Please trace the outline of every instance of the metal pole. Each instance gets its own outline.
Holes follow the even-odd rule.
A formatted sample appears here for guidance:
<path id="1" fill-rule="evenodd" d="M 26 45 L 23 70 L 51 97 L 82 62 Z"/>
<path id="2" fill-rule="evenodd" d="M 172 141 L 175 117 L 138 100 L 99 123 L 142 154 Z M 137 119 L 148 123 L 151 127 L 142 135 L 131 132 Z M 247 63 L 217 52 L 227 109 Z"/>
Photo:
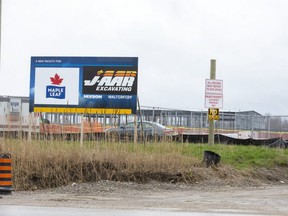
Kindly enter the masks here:
<path id="1" fill-rule="evenodd" d="M 193 126 L 193 119 L 192 112 L 191 110 L 190 117 L 191 119 L 190 124 L 190 128 L 194 127 Z"/>
<path id="2" fill-rule="evenodd" d="M 269 115 L 268 118 L 268 137 L 270 140 L 271 136 L 270 138 L 271 127 L 270 129 L 271 123 L 270 125 L 271 121 L 270 122 L 271 119 Z"/>
<path id="3" fill-rule="evenodd" d="M 139 97 L 137 97 L 137 101 L 139 112 L 140 119 L 141 129 L 141 136 L 143 139 L 145 145 L 146 143 L 145 136 L 143 126 L 142 116 L 140 104 L 139 99 Z M 153 108 L 153 117 L 154 115 L 154 106 Z M 138 131 L 138 128 L 137 129 Z"/>
<path id="4" fill-rule="evenodd" d="M 201 109 L 200 120 L 200 132 L 202 133 L 203 132 L 202 128 L 203 124 L 203 113 Z"/>
<path id="5" fill-rule="evenodd" d="M 208 144 L 210 145 L 214 145 L 214 120 L 209 120 L 209 127 Z M 216 61 L 215 59 L 211 59 L 210 68 L 210 79 L 216 79 Z"/>

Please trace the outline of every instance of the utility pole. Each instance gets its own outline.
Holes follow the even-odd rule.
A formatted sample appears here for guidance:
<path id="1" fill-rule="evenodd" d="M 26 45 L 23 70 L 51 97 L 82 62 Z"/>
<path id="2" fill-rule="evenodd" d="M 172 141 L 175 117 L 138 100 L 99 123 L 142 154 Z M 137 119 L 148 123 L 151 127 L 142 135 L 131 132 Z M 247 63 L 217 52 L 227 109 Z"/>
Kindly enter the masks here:
<path id="1" fill-rule="evenodd" d="M 2 63 L 1 58 L 1 54 L 2 46 L 1 42 L 2 30 L 2 0 L 0 0 L 0 69 L 1 67 L 1 61 Z"/>
<path id="2" fill-rule="evenodd" d="M 214 119 L 209 120 L 209 129 L 208 144 L 210 145 L 214 145 Z M 216 61 L 215 59 L 211 59 L 210 68 L 210 79 L 216 79 Z"/>

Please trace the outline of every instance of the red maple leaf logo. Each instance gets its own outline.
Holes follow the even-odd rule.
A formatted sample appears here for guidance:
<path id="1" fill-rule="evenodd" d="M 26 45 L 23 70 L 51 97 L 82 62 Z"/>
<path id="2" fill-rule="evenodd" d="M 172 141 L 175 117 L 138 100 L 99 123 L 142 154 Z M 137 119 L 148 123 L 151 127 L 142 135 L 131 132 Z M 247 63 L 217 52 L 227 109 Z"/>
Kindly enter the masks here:
<path id="1" fill-rule="evenodd" d="M 50 79 L 52 83 L 52 84 L 59 85 L 60 85 L 63 79 L 64 78 L 60 78 L 60 76 L 56 73 L 54 77 L 50 77 Z"/>

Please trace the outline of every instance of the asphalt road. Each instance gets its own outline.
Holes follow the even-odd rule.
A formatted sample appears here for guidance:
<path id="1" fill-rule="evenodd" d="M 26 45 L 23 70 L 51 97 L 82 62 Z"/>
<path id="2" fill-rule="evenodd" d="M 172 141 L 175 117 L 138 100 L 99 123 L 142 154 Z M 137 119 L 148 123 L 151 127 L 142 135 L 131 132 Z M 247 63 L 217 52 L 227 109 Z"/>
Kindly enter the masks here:
<path id="1" fill-rule="evenodd" d="M 157 210 L 136 210 L 102 209 L 91 209 L 59 207 L 50 207 L 16 206 L 10 206 L 2 205 L 1 208 L 0 215 L 3 216 L 40 216 L 38 215 L 45 216 L 85 216 L 117 216 L 145 216 L 149 215 L 154 216 L 196 216 L 212 216 L 231 215 L 235 215 L 239 216 L 248 215 L 255 216 L 255 214 L 240 214 L 236 210 L 235 212 L 217 213 L 213 213 L 209 212 L 205 213 L 197 212 L 185 212 L 159 209 Z"/>
<path id="2" fill-rule="evenodd" d="M 247 188 L 219 187 L 217 189 L 206 187 L 194 188 L 178 187 L 174 189 L 170 189 L 171 186 L 159 188 L 155 191 L 155 185 L 149 185 L 152 187 L 139 189 L 142 185 L 132 184 L 124 184 L 130 187 L 124 187 L 122 183 L 115 183 L 109 182 L 99 186 L 92 187 L 87 191 L 83 190 L 79 191 L 77 187 L 71 187 L 67 190 L 54 191 L 56 190 L 28 192 L 13 192 L 12 195 L 2 195 L 0 201 L 0 216 L 40 216 L 58 216 L 72 216 L 76 215 L 95 216 L 101 215 L 134 216 L 150 215 L 161 216 L 170 216 L 201 215 L 205 216 L 210 215 L 214 216 L 223 215 L 273 215 L 277 216 L 288 215 L 288 185 L 284 184 L 276 186 L 251 187 Z M 109 185 L 109 190 L 102 191 L 103 187 Z"/>

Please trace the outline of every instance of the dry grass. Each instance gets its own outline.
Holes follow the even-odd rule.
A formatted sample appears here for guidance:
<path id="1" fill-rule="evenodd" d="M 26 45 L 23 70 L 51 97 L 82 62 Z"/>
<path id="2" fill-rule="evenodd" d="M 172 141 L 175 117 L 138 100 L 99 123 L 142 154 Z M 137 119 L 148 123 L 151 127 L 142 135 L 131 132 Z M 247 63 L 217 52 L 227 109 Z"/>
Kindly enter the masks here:
<path id="1" fill-rule="evenodd" d="M 2 139 L 0 146 L 0 152 L 11 154 L 13 163 L 13 188 L 16 190 L 26 190 L 50 188 L 65 185 L 71 182 L 89 182 L 101 180 L 129 181 L 144 182 L 151 180 L 156 180 L 170 182 L 176 182 L 181 181 L 192 182 L 197 180 L 184 173 L 191 173 L 191 167 L 200 165 L 201 161 L 192 157 L 182 156 L 181 147 L 171 143 L 136 144 L 126 143 L 96 142 L 86 142 L 81 148 L 78 142 L 52 141 L 35 141 L 29 142 L 22 140 Z"/>
<path id="2" fill-rule="evenodd" d="M 28 190 L 52 188 L 68 184 L 74 182 L 93 182 L 101 180 L 124 181 L 131 181 L 140 183 L 144 183 L 152 180 L 175 183 L 179 182 L 218 185 L 216 184 L 229 185 L 250 185 L 259 182 L 278 182 L 282 179 L 288 179 L 288 163 L 287 159 L 288 149 L 269 149 L 265 147 L 243 146 L 234 146 L 220 145 L 210 146 L 203 144 L 194 144 L 171 142 L 163 142 L 143 144 L 137 144 L 122 142 L 86 141 L 82 147 L 77 141 L 35 140 L 29 142 L 23 139 L 6 139 L 0 138 L 0 154 L 10 153 L 12 158 L 13 180 L 13 190 Z M 221 155 L 221 166 L 208 168 L 202 163 L 204 150 L 211 150 L 217 152 Z"/>

